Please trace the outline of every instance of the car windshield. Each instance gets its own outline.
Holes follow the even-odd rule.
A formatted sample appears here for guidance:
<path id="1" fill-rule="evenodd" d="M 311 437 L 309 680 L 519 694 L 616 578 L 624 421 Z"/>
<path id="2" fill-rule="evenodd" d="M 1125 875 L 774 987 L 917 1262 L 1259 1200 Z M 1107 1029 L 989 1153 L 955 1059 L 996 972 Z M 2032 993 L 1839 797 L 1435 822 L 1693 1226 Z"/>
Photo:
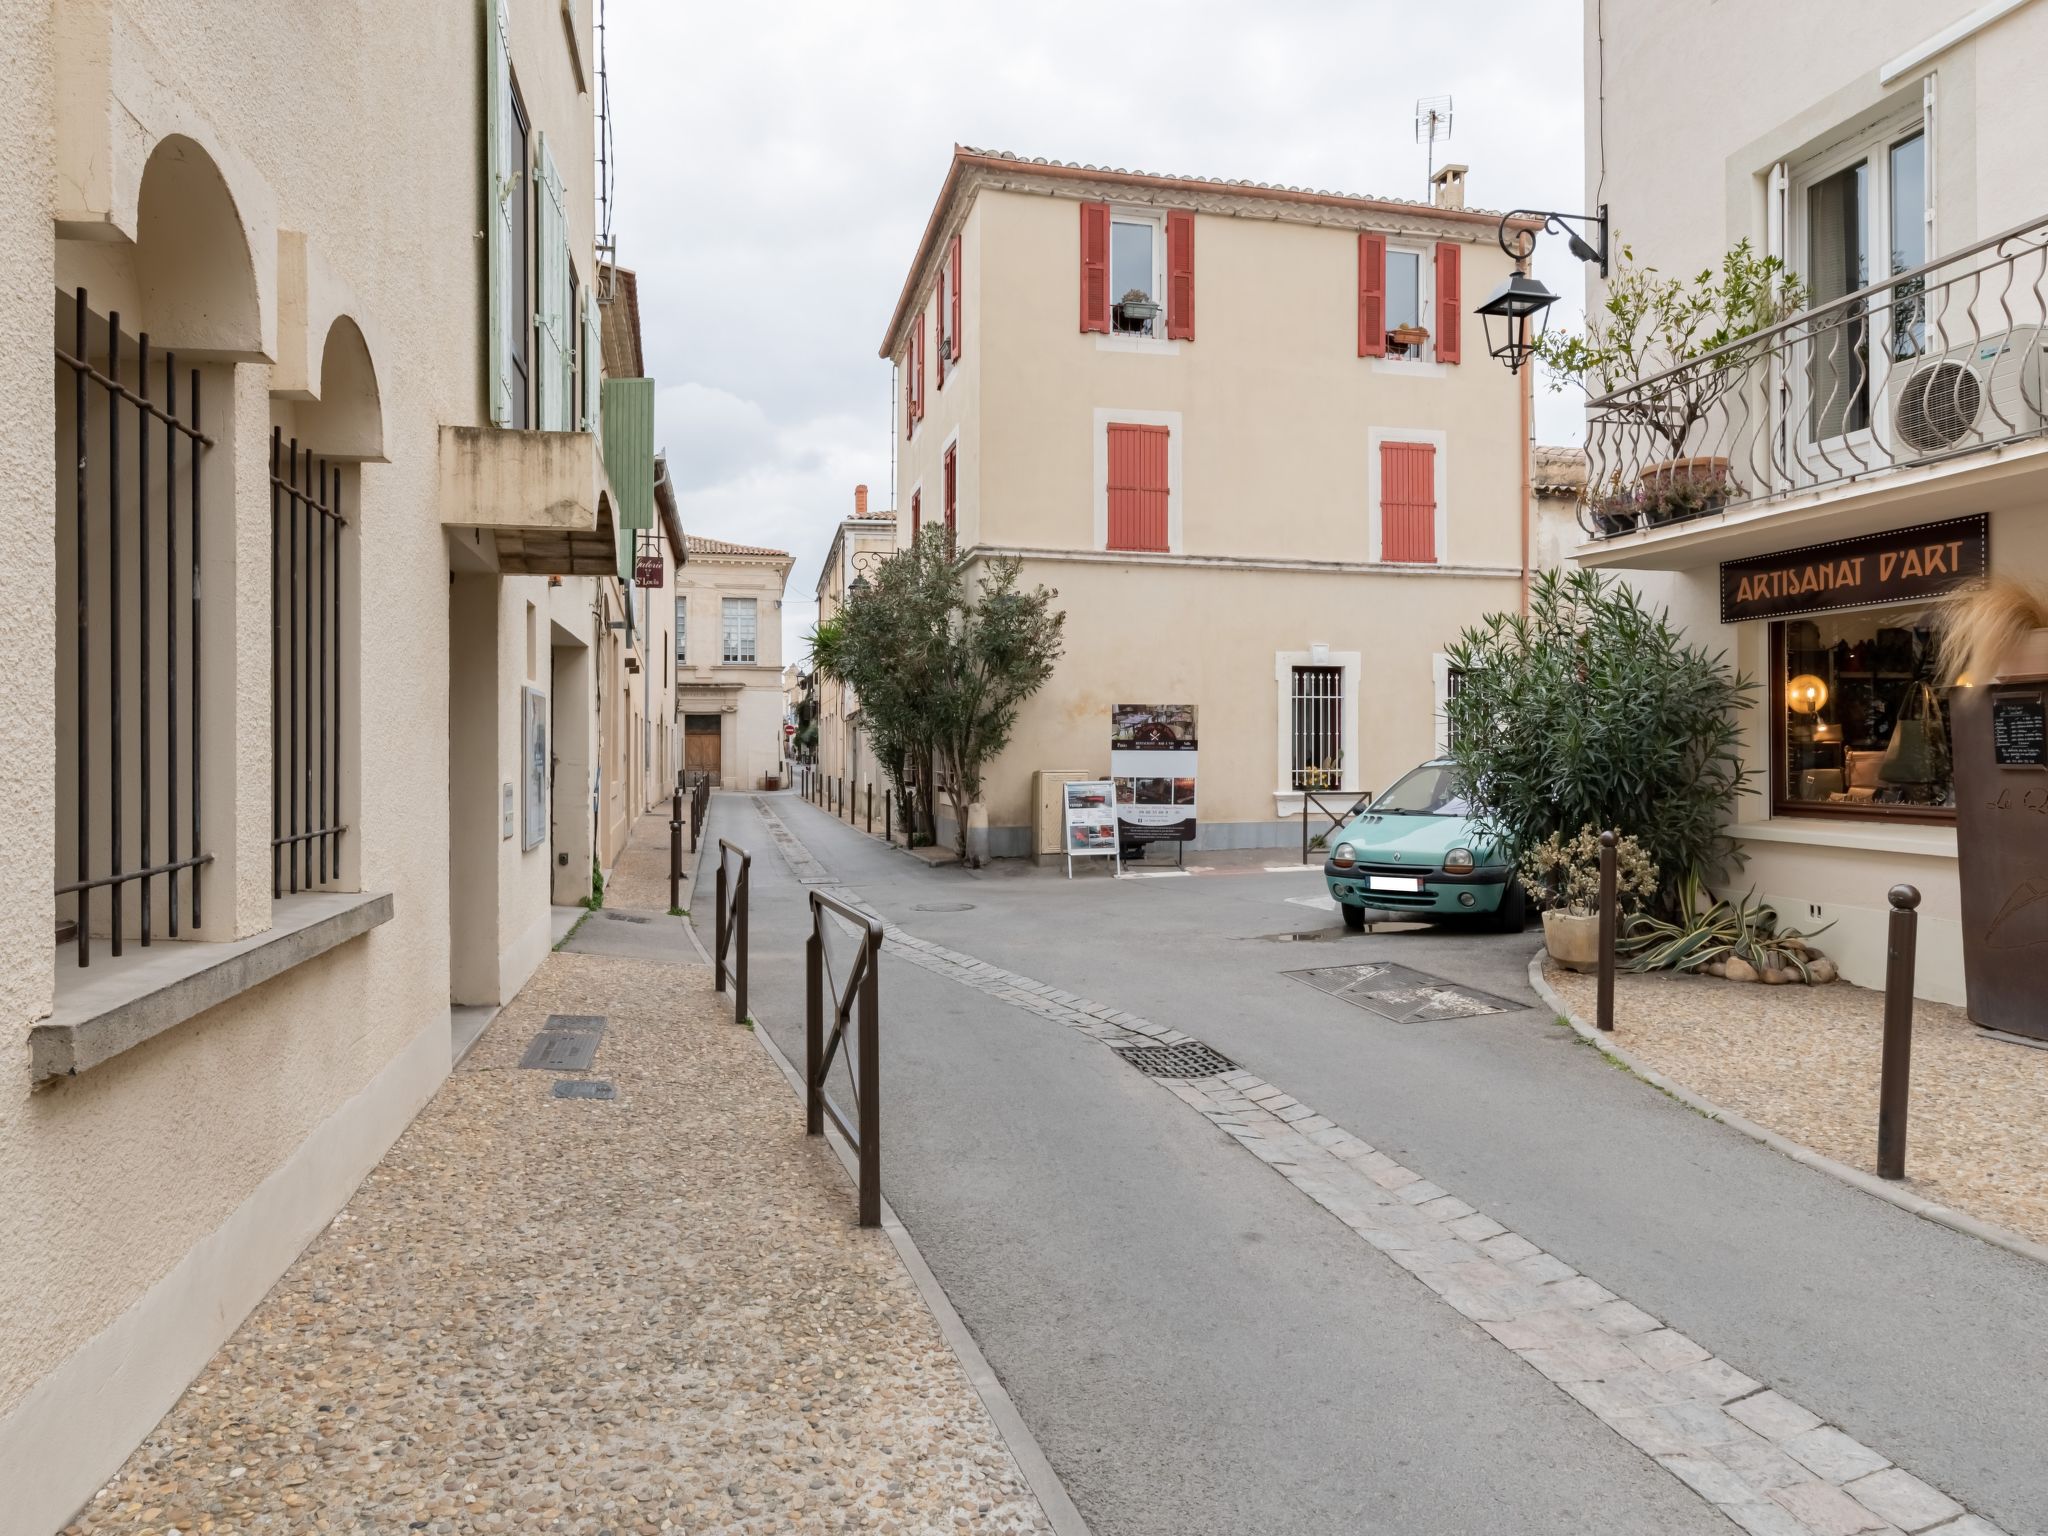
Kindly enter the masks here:
<path id="1" fill-rule="evenodd" d="M 1469 815 L 1469 807 L 1455 780 L 1451 764 L 1426 764 L 1405 776 L 1375 801 L 1369 809 L 1380 814 L 1419 815 L 1459 817 Z"/>

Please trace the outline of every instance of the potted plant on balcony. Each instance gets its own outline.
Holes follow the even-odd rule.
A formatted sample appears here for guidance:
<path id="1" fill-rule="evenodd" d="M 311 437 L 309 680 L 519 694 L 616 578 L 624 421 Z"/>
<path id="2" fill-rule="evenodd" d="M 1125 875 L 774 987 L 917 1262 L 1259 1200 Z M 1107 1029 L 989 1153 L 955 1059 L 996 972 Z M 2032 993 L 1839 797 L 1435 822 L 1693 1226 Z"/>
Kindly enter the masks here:
<path id="1" fill-rule="evenodd" d="M 1718 268 L 1707 268 L 1689 281 L 1665 277 L 1654 267 L 1638 263 L 1625 244 L 1603 301 L 1578 332 L 1548 332 L 1535 348 L 1553 390 L 1576 385 L 1597 405 L 1588 422 L 1589 439 L 1605 432 L 1626 442 L 1627 466 L 1614 465 L 1608 479 L 1618 485 L 1632 478 L 1642 489 L 1641 521 L 1651 526 L 1716 511 L 1742 494 L 1726 456 L 1707 451 L 1726 438 L 1713 428 L 1726 397 L 1745 387 L 1764 346 L 1743 347 L 1737 344 L 1798 312 L 1807 298 L 1803 283 L 1776 256 L 1760 256 L 1745 239 L 1724 255 Z"/>
<path id="2" fill-rule="evenodd" d="M 1161 307 L 1145 290 L 1134 287 L 1123 295 L 1117 306 L 1119 316 L 1127 329 L 1143 329 L 1159 315 Z"/>
<path id="3" fill-rule="evenodd" d="M 1426 328 L 1418 324 L 1403 324 L 1389 328 L 1388 339 L 1390 348 L 1404 350 L 1410 347 L 1420 347 L 1427 341 L 1429 333 Z"/>

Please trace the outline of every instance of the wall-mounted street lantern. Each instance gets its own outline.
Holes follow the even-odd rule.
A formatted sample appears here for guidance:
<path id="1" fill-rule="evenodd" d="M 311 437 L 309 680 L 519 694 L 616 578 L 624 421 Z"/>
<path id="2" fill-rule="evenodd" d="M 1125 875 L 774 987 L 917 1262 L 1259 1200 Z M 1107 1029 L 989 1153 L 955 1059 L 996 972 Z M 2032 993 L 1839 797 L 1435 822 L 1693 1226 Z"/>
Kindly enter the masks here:
<path id="1" fill-rule="evenodd" d="M 1515 209 L 1501 216 L 1497 239 L 1503 251 L 1517 262 L 1517 270 L 1479 307 L 1490 353 L 1516 373 L 1537 347 L 1557 296 L 1524 269 L 1535 248 L 1537 228 L 1509 228 L 1513 220 L 1540 220 L 1542 231 L 1565 234 L 1572 253 L 1584 262 L 1597 264 L 1603 279 L 1608 275 L 1608 207 L 1602 204 L 1597 214 L 1575 215 L 1541 210 Z M 1596 236 L 1597 245 L 1586 238 Z"/>

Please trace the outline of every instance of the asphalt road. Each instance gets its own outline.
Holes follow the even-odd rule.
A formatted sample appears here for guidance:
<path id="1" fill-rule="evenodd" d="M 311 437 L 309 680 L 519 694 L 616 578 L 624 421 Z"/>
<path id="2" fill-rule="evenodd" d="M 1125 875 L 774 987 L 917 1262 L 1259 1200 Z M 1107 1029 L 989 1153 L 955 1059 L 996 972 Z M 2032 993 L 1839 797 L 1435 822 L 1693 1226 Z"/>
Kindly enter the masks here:
<path id="1" fill-rule="evenodd" d="M 1535 1006 L 1524 978 L 1536 938 L 1422 931 L 1344 936 L 1334 914 L 1289 902 L 1321 892 L 1319 876 L 1243 870 L 1203 877 L 1114 882 L 1098 867 L 1072 882 L 1022 866 L 932 870 L 787 794 L 766 798 L 824 868 L 908 932 L 1189 1032 L 2014 1532 L 2048 1531 L 2048 1269 L 1908 1215 L 1714 1125 L 1611 1066 Z M 884 1188 L 1098 1536 L 1160 1532 L 1728 1532 L 1733 1527 L 1637 1451 L 1170 1097 L 1081 1036 L 915 967 L 884 962 Z M 750 797 L 718 795 L 711 830 L 754 848 L 752 1011 L 800 1061 L 805 890 L 775 851 Z M 1446 1023 L 1395 1025 L 1308 988 L 1286 971 L 1382 957 L 1531 1005 L 1528 1011 Z"/>

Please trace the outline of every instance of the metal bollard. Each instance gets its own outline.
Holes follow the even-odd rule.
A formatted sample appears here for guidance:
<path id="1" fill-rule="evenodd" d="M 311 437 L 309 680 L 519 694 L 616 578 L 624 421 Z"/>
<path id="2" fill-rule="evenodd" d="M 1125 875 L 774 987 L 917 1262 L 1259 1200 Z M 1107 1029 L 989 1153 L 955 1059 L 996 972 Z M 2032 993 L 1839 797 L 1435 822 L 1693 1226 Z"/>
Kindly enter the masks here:
<path id="1" fill-rule="evenodd" d="M 1616 832 L 1607 829 L 1600 834 L 1598 914 L 1599 918 L 1596 1026 L 1600 1031 L 1611 1032 L 1614 1027 L 1613 1007 L 1614 1001 L 1616 922 Z"/>
<path id="2" fill-rule="evenodd" d="M 1911 1064 L 1914 982 L 1919 892 L 1911 885 L 1899 884 L 1888 892 L 1891 909 L 1888 936 L 1879 1112 L 1877 1173 L 1886 1180 L 1905 1179 Z"/>
<path id="3" fill-rule="evenodd" d="M 893 843 L 892 812 L 894 797 L 893 792 L 885 792 L 884 799 L 884 841 Z"/>
<path id="4" fill-rule="evenodd" d="M 682 840 L 683 815 L 682 806 L 682 786 L 680 775 L 672 792 L 670 831 L 670 877 L 669 881 L 670 905 L 671 910 L 681 907 L 680 892 L 683 859 Z"/>
<path id="5" fill-rule="evenodd" d="M 866 831 L 871 837 L 873 830 L 874 787 L 871 779 L 866 787 Z"/>

